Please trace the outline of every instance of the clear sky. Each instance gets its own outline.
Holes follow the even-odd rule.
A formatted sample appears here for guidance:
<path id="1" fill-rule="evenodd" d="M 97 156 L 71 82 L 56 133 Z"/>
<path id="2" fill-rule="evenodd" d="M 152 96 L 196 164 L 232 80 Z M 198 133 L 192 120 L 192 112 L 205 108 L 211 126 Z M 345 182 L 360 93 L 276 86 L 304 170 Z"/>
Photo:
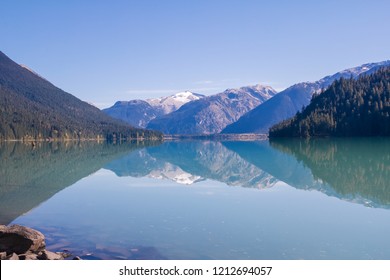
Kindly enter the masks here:
<path id="1" fill-rule="evenodd" d="M 390 1 L 384 0 L 325 1 L 199 0 L 122 0 L 91 1 L 73 0 L 60 1 L 26 0 L 0 0 L 0 50 L 17 62 L 28 66 L 60 88 L 101 108 L 110 107 L 115 101 L 164 96 L 185 90 L 206 94 L 218 93 L 226 89 L 261 83 L 279 90 L 298 82 L 317 80 L 327 75 L 368 62 L 376 62 L 390 59 Z"/>

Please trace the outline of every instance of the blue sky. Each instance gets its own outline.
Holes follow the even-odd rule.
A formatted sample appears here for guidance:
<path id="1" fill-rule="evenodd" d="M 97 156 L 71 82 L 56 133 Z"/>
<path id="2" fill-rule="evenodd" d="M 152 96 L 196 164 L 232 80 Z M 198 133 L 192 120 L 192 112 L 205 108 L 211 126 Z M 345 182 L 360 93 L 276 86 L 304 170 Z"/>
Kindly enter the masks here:
<path id="1" fill-rule="evenodd" d="M 219 93 L 225 89 L 260 83 L 272 86 L 276 89 L 283 89 L 297 82 L 317 80 L 329 74 L 365 63 L 381 61 L 390 59 L 390 1 L 383 0 L 359 1 L 282 1 L 220 0 L 174 1 L 131 0 L 123 1 L 41 1 L 1 0 L 0 11 L 0 50 L 17 62 L 28 66 L 57 86 L 81 99 L 92 103 L 101 108 L 111 106 L 115 101 L 163 96 L 184 90 L 189 90 L 205 94 Z"/>

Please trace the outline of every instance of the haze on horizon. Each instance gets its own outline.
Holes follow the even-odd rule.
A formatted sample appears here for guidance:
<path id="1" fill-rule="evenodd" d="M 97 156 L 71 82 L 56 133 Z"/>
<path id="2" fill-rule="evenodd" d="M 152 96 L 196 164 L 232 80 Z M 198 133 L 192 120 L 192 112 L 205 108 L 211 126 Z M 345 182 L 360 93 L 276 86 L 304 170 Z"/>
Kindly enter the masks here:
<path id="1" fill-rule="evenodd" d="M 24 64 L 60 88 L 101 108 L 109 107 L 117 100 L 143 99 L 164 96 L 186 90 L 204 94 L 214 94 L 227 89 L 260 83 L 280 90 L 298 82 L 317 80 L 329 74 L 365 63 L 390 59 L 389 16 L 390 2 L 378 0 L 368 1 L 269 1 L 223 1 L 219 0 L 209 1 L 148 0 L 144 1 L 74 1 L 56 2 L 40 0 L 36 1 L 21 1 L 3 0 L 2 5 L 2 16 L 0 20 L 1 51 L 20 64 Z"/>

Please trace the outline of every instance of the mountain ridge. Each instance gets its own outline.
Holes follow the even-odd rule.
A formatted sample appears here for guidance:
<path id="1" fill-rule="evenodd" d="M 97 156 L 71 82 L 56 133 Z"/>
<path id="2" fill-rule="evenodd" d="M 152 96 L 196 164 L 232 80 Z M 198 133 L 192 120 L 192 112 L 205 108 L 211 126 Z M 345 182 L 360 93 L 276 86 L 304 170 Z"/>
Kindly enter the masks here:
<path id="1" fill-rule="evenodd" d="M 144 100 L 152 106 L 159 110 L 161 110 L 163 115 L 168 114 L 178 109 L 183 105 L 187 103 L 192 101 L 201 99 L 205 97 L 206 96 L 198 93 L 196 93 L 192 92 L 187 90 L 188 91 L 179 92 L 169 96 L 157 98 L 152 98 Z"/>
<path id="2" fill-rule="evenodd" d="M 313 94 L 325 89 L 334 81 L 342 77 L 347 78 L 351 77 L 356 78 L 361 75 L 370 74 L 382 67 L 390 65 L 390 60 L 385 60 L 385 61 L 374 63 L 368 63 L 355 67 L 343 70 L 331 75 L 326 76 L 319 80 L 314 82 L 304 82 L 293 85 L 284 90 L 252 110 L 243 115 L 240 119 L 226 127 L 221 133 L 268 133 L 269 128 L 273 125 L 279 122 L 287 119 L 291 117 L 304 106 L 309 104 Z"/>
<path id="3" fill-rule="evenodd" d="M 236 120 L 245 113 L 275 95 L 276 91 L 272 87 L 260 85 L 242 87 L 237 89 L 228 89 L 223 92 L 205 97 L 201 99 L 187 103 L 177 110 L 166 115 L 154 119 L 149 122 L 147 128 L 161 131 L 165 134 L 210 134 L 219 133 L 225 127 Z"/>
<path id="4" fill-rule="evenodd" d="M 204 95 L 187 91 L 179 92 L 175 94 L 158 98 L 152 98 L 143 100 L 137 99 L 126 101 L 117 101 L 112 107 L 101 110 L 112 117 L 126 122 L 136 127 L 145 128 L 152 119 L 172 112 L 177 110 L 186 103 L 203 98 Z"/>

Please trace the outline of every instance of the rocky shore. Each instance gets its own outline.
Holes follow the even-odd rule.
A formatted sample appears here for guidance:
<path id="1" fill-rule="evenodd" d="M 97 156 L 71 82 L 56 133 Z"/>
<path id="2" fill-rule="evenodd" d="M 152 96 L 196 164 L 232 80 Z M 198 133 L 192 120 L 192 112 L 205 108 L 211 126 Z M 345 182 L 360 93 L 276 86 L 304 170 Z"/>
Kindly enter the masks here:
<path id="1" fill-rule="evenodd" d="M 45 237 L 41 232 L 30 228 L 18 225 L 4 226 L 6 225 L 0 225 L 0 259 L 3 260 L 63 260 L 72 256 L 66 252 L 51 252 L 46 250 Z M 79 259 L 77 256 L 73 259 Z"/>

